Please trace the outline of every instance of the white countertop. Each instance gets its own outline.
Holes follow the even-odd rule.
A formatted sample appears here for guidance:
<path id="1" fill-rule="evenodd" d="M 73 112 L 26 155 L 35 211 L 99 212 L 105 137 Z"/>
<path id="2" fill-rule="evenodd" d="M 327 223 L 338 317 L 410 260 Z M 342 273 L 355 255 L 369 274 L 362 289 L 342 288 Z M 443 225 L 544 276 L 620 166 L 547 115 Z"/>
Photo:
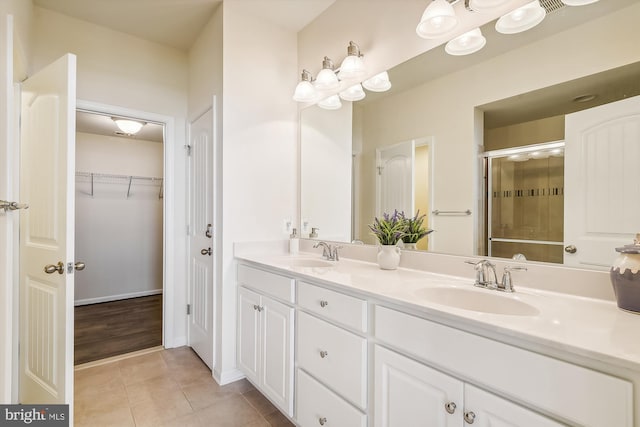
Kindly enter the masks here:
<path id="1" fill-rule="evenodd" d="M 417 311 L 429 318 L 477 333 L 503 337 L 506 343 L 514 339 L 537 346 L 559 350 L 597 361 L 634 370 L 640 372 L 640 315 L 619 310 L 615 302 L 516 286 L 516 293 L 506 293 L 474 287 L 473 281 L 467 277 L 439 274 L 405 268 L 389 271 L 380 269 L 377 264 L 345 258 L 333 263 L 333 267 L 297 267 L 290 264 L 293 258 L 323 259 L 316 253 L 301 253 L 297 255 L 268 255 L 256 253 L 236 253 L 236 259 L 260 264 L 275 270 L 279 270 L 300 279 L 308 278 L 337 288 L 355 292 L 379 301 L 385 301 Z M 459 288 L 463 293 L 478 292 L 478 301 L 489 293 L 490 299 L 501 298 L 516 300 L 532 307 L 540 313 L 526 315 L 496 314 L 464 309 L 433 302 L 428 290 L 439 287 Z"/>

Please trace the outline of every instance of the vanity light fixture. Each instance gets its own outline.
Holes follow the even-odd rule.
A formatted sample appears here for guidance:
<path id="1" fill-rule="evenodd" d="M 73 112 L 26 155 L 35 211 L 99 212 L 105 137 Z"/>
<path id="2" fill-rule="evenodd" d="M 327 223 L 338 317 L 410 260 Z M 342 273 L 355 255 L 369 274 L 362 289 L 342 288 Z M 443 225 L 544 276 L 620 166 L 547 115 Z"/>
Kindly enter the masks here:
<path id="1" fill-rule="evenodd" d="M 458 19 L 452 6 L 448 0 L 433 0 L 426 8 L 416 29 L 416 33 L 421 37 L 427 39 L 434 39 L 442 37 L 453 31 L 458 24 Z"/>
<path id="2" fill-rule="evenodd" d="M 315 86 L 317 90 L 330 91 L 339 89 L 339 81 L 337 76 L 334 70 L 334 65 L 330 58 L 325 55 L 323 62 L 323 68 L 318 74 L 315 81 Z"/>
<path id="3" fill-rule="evenodd" d="M 312 83 L 313 80 L 310 72 L 305 69 L 302 72 L 301 77 L 301 81 L 297 85 L 294 92 L 293 99 L 298 102 L 315 102 L 318 96 L 317 90 Z"/>
<path id="4" fill-rule="evenodd" d="M 563 3 L 568 6 L 581 6 L 591 4 L 596 2 L 600 0 L 562 0 Z"/>
<path id="5" fill-rule="evenodd" d="M 321 108 L 329 110 L 336 110 L 341 108 L 342 106 L 340 99 L 338 95 L 332 95 L 319 102 L 318 103 L 317 105 Z"/>
<path id="6" fill-rule="evenodd" d="M 449 55 L 460 56 L 475 53 L 484 47 L 486 43 L 486 39 L 482 34 L 480 28 L 476 28 L 457 37 L 449 41 L 445 46 L 445 50 Z"/>
<path id="7" fill-rule="evenodd" d="M 366 89 L 373 92 L 383 92 L 388 90 L 391 88 L 391 84 L 387 70 L 380 73 L 366 80 L 362 84 Z"/>
<path id="8" fill-rule="evenodd" d="M 140 121 L 116 117 L 112 117 L 112 119 L 120 130 L 127 135 L 134 135 L 138 133 L 146 123 Z"/>
<path id="9" fill-rule="evenodd" d="M 348 54 L 341 64 L 338 76 L 341 80 L 359 80 L 363 78 L 365 74 L 365 68 L 361 53 L 358 45 L 351 40 L 347 49 Z"/>
<path id="10" fill-rule="evenodd" d="M 366 95 L 360 83 L 351 86 L 345 90 L 339 93 L 339 97 L 346 101 L 358 101 L 364 99 Z"/>
<path id="11" fill-rule="evenodd" d="M 467 8 L 474 11 L 482 13 L 484 12 L 488 12 L 507 3 L 508 0 L 466 0 Z"/>
<path id="12" fill-rule="evenodd" d="M 539 0 L 535 0 L 499 18 L 495 26 L 496 31 L 503 34 L 513 34 L 522 32 L 530 29 L 542 22 L 546 15 L 546 11 L 540 4 Z"/>

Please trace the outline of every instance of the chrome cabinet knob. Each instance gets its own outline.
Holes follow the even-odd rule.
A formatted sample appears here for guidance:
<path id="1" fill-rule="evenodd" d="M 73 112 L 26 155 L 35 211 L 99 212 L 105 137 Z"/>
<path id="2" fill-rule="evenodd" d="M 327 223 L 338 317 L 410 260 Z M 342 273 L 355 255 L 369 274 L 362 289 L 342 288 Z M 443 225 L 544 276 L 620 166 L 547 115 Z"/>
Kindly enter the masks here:
<path id="1" fill-rule="evenodd" d="M 56 265 L 50 264 L 45 266 L 44 268 L 44 272 L 48 274 L 51 274 L 57 271 L 60 275 L 64 273 L 64 265 L 60 260 Z"/>
<path id="2" fill-rule="evenodd" d="M 320 425 L 325 425 L 327 421 L 327 418 L 326 417 L 322 417 L 318 419 Z"/>
<path id="3" fill-rule="evenodd" d="M 321 358 L 326 358 L 328 356 L 328 352 L 326 351 L 320 351 L 320 353 L 319 353 Z"/>
<path id="4" fill-rule="evenodd" d="M 464 413 L 464 421 L 469 424 L 473 424 L 476 416 L 474 412 L 470 411 L 468 411 Z"/>
<path id="5" fill-rule="evenodd" d="M 447 402 L 449 403 L 445 403 L 445 408 L 448 414 L 454 414 L 456 409 L 456 404 L 453 402 Z"/>
<path id="6" fill-rule="evenodd" d="M 212 249 L 210 248 L 206 248 L 208 249 L 202 249 L 201 252 L 202 255 L 207 255 L 211 256 L 212 254 Z"/>
<path id="7" fill-rule="evenodd" d="M 576 253 L 577 251 L 577 250 L 576 246 L 572 245 L 569 245 L 564 248 L 565 252 L 572 254 Z"/>
<path id="8" fill-rule="evenodd" d="M 328 306 L 328 301 L 322 300 L 320 301 L 320 305 L 322 308 L 326 308 L 324 307 Z"/>

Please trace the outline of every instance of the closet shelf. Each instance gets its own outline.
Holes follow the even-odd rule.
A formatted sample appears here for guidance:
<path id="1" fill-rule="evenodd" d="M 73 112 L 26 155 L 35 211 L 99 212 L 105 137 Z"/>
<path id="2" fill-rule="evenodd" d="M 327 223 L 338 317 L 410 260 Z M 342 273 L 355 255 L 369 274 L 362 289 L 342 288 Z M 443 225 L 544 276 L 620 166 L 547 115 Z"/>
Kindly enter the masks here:
<path id="1" fill-rule="evenodd" d="M 127 184 L 127 198 L 129 198 L 131 191 L 131 187 L 134 182 L 138 185 L 153 185 L 151 186 L 159 185 L 158 199 L 163 199 L 163 177 L 153 177 L 129 175 L 111 174 L 84 172 L 79 172 L 77 171 L 75 175 L 77 179 L 87 180 L 91 185 L 89 194 L 93 197 L 94 195 L 94 184 L 99 182 L 113 184 Z"/>

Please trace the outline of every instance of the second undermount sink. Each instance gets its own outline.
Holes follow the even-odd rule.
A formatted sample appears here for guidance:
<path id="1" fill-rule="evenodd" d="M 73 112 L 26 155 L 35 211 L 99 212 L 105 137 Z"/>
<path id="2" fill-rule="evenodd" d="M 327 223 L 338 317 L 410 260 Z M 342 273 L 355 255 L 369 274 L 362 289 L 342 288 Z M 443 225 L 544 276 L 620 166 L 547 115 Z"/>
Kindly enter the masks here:
<path id="1" fill-rule="evenodd" d="M 330 262 L 319 259 L 311 258 L 293 258 L 286 260 L 286 264 L 291 267 L 311 268 L 315 268 L 332 267 L 334 264 Z"/>
<path id="2" fill-rule="evenodd" d="M 513 294 L 506 295 L 493 290 L 481 289 L 473 289 L 449 287 L 438 287 L 434 288 L 427 288 L 416 291 L 416 296 L 437 304 L 478 312 L 494 314 L 524 316 L 537 316 L 540 312 L 536 307 L 520 300 Z"/>

